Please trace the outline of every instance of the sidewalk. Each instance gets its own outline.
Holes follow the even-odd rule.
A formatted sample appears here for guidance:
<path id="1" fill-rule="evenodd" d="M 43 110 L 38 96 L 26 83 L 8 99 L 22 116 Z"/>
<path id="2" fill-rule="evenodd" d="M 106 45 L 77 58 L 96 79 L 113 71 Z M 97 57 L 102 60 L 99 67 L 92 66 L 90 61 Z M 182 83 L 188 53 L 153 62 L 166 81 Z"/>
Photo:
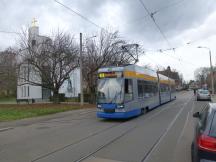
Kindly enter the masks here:
<path id="1" fill-rule="evenodd" d="M 216 94 L 212 95 L 211 94 L 212 103 L 216 103 Z"/>

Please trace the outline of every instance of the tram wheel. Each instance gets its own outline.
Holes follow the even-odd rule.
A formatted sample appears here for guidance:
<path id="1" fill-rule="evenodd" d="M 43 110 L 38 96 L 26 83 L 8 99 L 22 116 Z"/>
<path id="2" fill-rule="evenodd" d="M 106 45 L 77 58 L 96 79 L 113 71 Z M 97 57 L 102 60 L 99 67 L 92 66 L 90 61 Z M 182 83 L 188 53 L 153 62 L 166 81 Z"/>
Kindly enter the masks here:
<path id="1" fill-rule="evenodd" d="M 141 110 L 141 114 L 146 114 L 147 112 L 147 108 L 142 108 Z"/>

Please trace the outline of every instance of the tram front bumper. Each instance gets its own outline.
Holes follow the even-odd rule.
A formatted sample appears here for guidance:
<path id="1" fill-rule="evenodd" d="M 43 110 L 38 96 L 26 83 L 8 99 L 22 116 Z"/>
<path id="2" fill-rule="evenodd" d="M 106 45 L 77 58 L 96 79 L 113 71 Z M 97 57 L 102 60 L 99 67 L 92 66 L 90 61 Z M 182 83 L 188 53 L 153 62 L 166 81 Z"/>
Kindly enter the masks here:
<path id="1" fill-rule="evenodd" d="M 101 111 L 98 111 L 97 113 L 97 117 L 99 118 L 103 118 L 118 119 L 124 119 L 129 118 L 140 115 L 141 113 L 141 109 L 137 109 L 133 110 L 124 112 L 117 112 L 109 113 Z"/>

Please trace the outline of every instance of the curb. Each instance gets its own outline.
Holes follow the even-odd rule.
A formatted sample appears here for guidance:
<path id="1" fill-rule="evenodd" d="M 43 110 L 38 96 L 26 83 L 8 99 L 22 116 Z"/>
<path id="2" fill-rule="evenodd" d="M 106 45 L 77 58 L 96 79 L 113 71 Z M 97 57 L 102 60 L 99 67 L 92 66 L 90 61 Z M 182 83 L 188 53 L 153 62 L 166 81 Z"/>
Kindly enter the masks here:
<path id="1" fill-rule="evenodd" d="M 14 129 L 13 127 L 7 127 L 5 128 L 1 128 L 0 131 L 1 132 L 9 130 Z"/>

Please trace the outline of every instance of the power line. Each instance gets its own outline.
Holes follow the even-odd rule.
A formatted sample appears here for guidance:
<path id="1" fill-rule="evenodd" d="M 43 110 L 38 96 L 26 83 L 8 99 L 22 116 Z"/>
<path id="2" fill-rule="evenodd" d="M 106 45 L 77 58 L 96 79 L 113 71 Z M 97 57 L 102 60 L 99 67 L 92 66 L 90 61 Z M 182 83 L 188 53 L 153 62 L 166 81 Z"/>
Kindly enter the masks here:
<path id="1" fill-rule="evenodd" d="M 148 10 L 146 6 L 142 0 L 139 0 L 142 5 L 147 12 L 149 16 L 150 16 L 154 23 L 157 28 L 161 34 L 164 39 L 170 47 L 171 47 L 171 46 L 167 38 L 163 32 L 160 27 L 155 20 L 154 16 L 155 12 L 153 12 L 153 13 Z"/>
<path id="2" fill-rule="evenodd" d="M 163 32 L 160 27 L 157 23 L 154 17 L 154 14 L 158 12 L 163 9 L 173 6 L 173 5 L 180 4 L 180 2 L 182 2 L 185 0 L 177 2 L 167 6 L 158 10 L 154 12 L 153 13 L 148 10 L 146 6 L 142 0 L 139 0 L 142 5 L 147 12 L 149 16 L 150 16 L 153 21 L 155 25 L 158 29 L 160 33 L 163 37 L 165 41 L 166 41 L 170 48 L 165 50 L 161 50 L 160 48 L 159 52 L 166 54 L 166 53 L 163 52 L 165 51 L 172 50 L 175 54 L 175 49 L 177 48 L 171 48 L 171 46 L 167 38 Z M 186 63 L 190 64 L 194 66 L 196 66 L 196 65 L 187 61 L 184 61 L 184 60 L 173 56 L 167 55 L 168 56 L 179 61 L 180 63 L 181 61 L 181 60 L 185 62 Z"/>
<path id="3" fill-rule="evenodd" d="M 166 9 L 180 4 L 184 2 L 186 0 L 180 0 L 182 1 L 177 1 L 169 4 L 166 6 L 159 8 L 153 12 L 152 13 L 153 15 L 157 14 L 157 13 L 162 11 Z M 142 17 L 132 20 L 127 23 L 124 24 L 127 24 L 136 23 L 137 22 L 144 19 L 150 15 L 148 14 L 147 14 Z"/>
<path id="4" fill-rule="evenodd" d="M 163 53 L 168 55 L 169 57 L 178 61 L 181 63 L 182 61 L 193 66 L 197 66 L 196 65 L 191 63 L 179 58 L 171 56 L 166 53 L 163 52 Z M 143 55 L 146 57 L 150 60 L 154 62 L 157 62 L 146 55 Z M 159 66 L 164 67 L 164 66 L 158 63 L 157 63 Z"/>
<path id="5" fill-rule="evenodd" d="M 193 66 L 199 66 L 192 63 L 181 58 L 176 57 L 172 56 L 167 53 L 165 53 L 165 52 L 161 50 L 162 51 L 158 51 L 160 52 L 164 54 L 165 54 L 171 58 L 176 60 L 180 62 L 184 62 Z M 175 53 L 175 50 L 174 51 Z"/>
<path id="6" fill-rule="evenodd" d="M 162 67 L 165 67 L 153 59 L 147 56 L 147 55 L 143 55 L 146 57 L 151 61 L 153 62 Z M 158 63 L 156 63 L 156 62 L 157 62 Z"/>
<path id="7" fill-rule="evenodd" d="M 0 33 L 11 34 L 15 34 L 20 35 L 22 33 L 11 31 L 6 31 L 0 30 Z"/>
<path id="8" fill-rule="evenodd" d="M 144 52 L 150 52 L 155 53 L 159 52 L 165 54 L 171 58 L 176 60 L 180 62 L 184 62 L 193 66 L 200 66 L 198 65 L 197 65 L 184 59 L 172 56 L 167 53 L 164 52 L 169 51 L 173 51 L 175 54 L 176 49 L 178 49 L 184 47 L 184 46 L 192 44 L 193 42 L 197 42 L 196 41 L 192 41 L 192 43 L 183 44 L 183 45 L 173 48 L 163 49 L 151 50 L 145 49 Z M 199 41 L 201 40 L 196 40 Z"/>
<path id="9" fill-rule="evenodd" d="M 162 52 L 169 51 L 173 51 L 177 49 L 182 48 L 185 46 L 191 45 L 197 42 L 202 41 L 208 39 L 213 36 L 216 36 L 216 32 L 215 34 L 213 34 L 209 36 L 203 38 L 192 40 L 184 44 L 171 48 L 163 49 L 150 50 L 146 49 L 149 51 L 154 52 L 159 52 L 157 51 Z"/>
<path id="10" fill-rule="evenodd" d="M 194 40 L 190 41 L 185 44 L 189 45 L 194 44 L 194 43 L 208 39 L 211 37 L 216 36 L 216 33 L 213 34 L 206 37 Z M 183 44 L 182 46 L 184 46 Z M 181 46 L 180 45 L 180 47 L 181 47 Z"/>
<path id="11" fill-rule="evenodd" d="M 141 20 L 142 20 L 149 16 L 147 13 L 146 15 L 145 15 L 142 17 L 135 19 L 132 20 L 128 22 L 124 23 L 125 24 L 132 24 L 140 21 Z"/>
<path id="12" fill-rule="evenodd" d="M 160 8 L 155 11 L 156 13 L 162 11 L 166 9 L 180 4 L 184 2 L 186 0 L 179 0 L 181 1 L 176 1 L 172 3 L 171 3 L 166 6 Z"/>
<path id="13" fill-rule="evenodd" d="M 163 50 L 161 50 L 161 49 L 157 51 L 161 52 L 168 51 L 172 50 L 175 54 L 175 49 L 179 48 L 180 47 L 171 48 L 171 46 L 167 38 L 163 32 L 160 27 L 155 20 L 154 15 L 161 11 L 176 5 L 178 5 L 184 2 L 186 0 L 183 0 L 171 3 L 168 5 L 164 7 L 162 7 L 153 12 L 150 12 L 145 5 L 142 0 L 140 0 L 140 2 L 147 12 L 147 16 L 146 14 L 142 19 L 148 16 L 150 16 L 153 21 L 155 25 L 158 29 L 161 34 L 169 46 L 170 48 Z M 181 61 L 180 58 L 175 57 L 168 55 L 170 57 L 179 61 Z M 194 65 L 194 64 L 187 62 L 188 63 L 192 65 Z M 138 19 L 134 21 L 140 20 L 141 19 Z M 185 60 L 184 62 L 186 62 Z"/>
<path id="14" fill-rule="evenodd" d="M 104 29 L 104 28 L 98 25 L 94 22 L 81 14 L 78 12 L 74 10 L 62 3 L 56 0 L 54 0 L 54 1 L 62 6 L 72 12 L 80 17 L 86 21 L 97 27 L 97 28 Z"/>
<path id="15" fill-rule="evenodd" d="M 175 54 L 175 49 L 177 48 L 173 48 L 169 49 L 161 50 L 163 49 L 154 50 L 150 50 L 146 49 L 142 52 L 146 53 L 150 53 L 148 52 L 155 53 L 160 53 L 167 54 L 165 55 L 180 62 L 184 62 L 193 66 L 197 66 L 199 65 L 193 64 L 193 63 L 188 61 L 181 58 L 176 57 L 171 55 L 167 53 L 165 53 L 165 51 L 169 51 L 170 50 L 174 51 Z M 181 47 L 176 47 L 179 48 Z"/>

